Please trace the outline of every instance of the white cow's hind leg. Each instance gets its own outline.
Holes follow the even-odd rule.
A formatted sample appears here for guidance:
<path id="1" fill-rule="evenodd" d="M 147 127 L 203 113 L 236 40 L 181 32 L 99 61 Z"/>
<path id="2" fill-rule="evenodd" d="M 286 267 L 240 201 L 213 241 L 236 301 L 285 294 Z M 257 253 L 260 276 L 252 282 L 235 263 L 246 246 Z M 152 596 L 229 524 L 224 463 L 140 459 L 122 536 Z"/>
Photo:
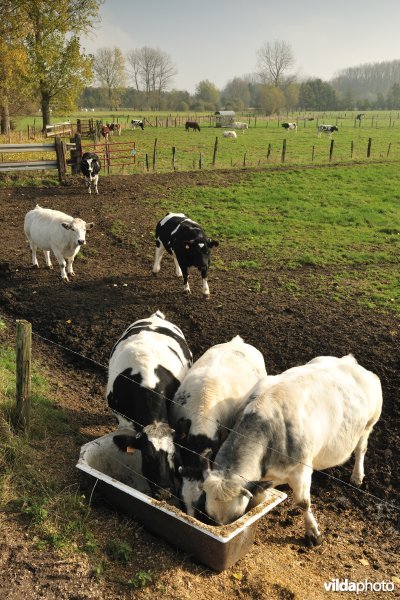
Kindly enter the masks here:
<path id="1" fill-rule="evenodd" d="M 355 455 L 355 462 L 353 470 L 351 476 L 350 480 L 354 485 L 360 486 L 364 478 L 364 458 L 367 450 L 368 438 L 371 431 L 370 428 L 362 435 L 354 451 Z"/>
<path id="2" fill-rule="evenodd" d="M 160 270 L 160 267 L 162 258 L 166 250 L 162 243 L 158 240 L 157 243 L 160 244 L 156 246 L 155 256 L 155 260 L 153 265 L 152 272 L 155 276 Z"/>
<path id="3" fill-rule="evenodd" d="M 30 246 L 32 254 L 32 265 L 38 267 L 39 267 L 36 254 L 37 250 L 37 246 L 32 242 L 30 242 Z"/>

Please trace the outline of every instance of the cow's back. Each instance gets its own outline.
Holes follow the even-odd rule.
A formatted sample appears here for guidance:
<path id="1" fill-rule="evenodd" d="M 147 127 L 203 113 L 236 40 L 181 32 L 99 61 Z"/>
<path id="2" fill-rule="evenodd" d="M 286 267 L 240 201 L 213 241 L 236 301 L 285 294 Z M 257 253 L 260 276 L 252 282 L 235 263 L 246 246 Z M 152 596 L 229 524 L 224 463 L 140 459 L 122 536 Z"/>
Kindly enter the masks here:
<path id="1" fill-rule="evenodd" d="M 24 222 L 24 228 L 25 234 L 29 240 L 35 242 L 41 249 L 51 249 L 54 243 L 59 243 L 62 239 L 67 237 L 66 232 L 62 225 L 64 222 L 69 223 L 73 221 L 72 217 L 60 211 L 40 207 L 37 206 L 26 214 Z"/>

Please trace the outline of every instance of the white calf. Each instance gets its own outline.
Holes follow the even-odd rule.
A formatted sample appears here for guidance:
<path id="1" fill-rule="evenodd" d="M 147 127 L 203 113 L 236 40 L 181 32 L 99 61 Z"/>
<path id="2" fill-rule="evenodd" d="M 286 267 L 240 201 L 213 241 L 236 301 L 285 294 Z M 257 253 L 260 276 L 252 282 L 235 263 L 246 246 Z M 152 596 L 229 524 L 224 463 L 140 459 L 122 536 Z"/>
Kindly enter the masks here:
<path id="1" fill-rule="evenodd" d="M 237 138 L 237 133 L 234 131 L 224 131 L 223 133 L 223 137 L 228 138 Z"/>
<path id="2" fill-rule="evenodd" d="M 37 205 L 34 209 L 28 212 L 25 217 L 24 227 L 25 234 L 30 244 L 32 255 L 32 265 L 39 267 L 36 255 L 37 248 L 43 249 L 45 261 L 47 267 L 52 268 L 50 257 L 50 251 L 52 251 L 58 262 L 61 268 L 61 276 L 64 281 L 68 282 L 70 277 L 74 277 L 73 265 L 74 259 L 79 250 L 82 245 L 86 244 L 86 231 L 93 227 L 94 223 L 87 223 L 79 218 L 74 218 L 60 211 L 44 208 Z"/>
<path id="3" fill-rule="evenodd" d="M 363 463 L 369 435 L 380 416 L 382 405 L 382 392 L 379 377 L 359 365 L 352 355 L 341 357 L 319 357 L 302 366 L 293 368 L 277 376 L 264 377 L 252 390 L 249 401 L 228 437 L 215 457 L 215 464 L 219 467 L 214 471 L 206 470 L 203 488 L 206 494 L 205 507 L 208 514 L 218 523 L 228 523 L 238 518 L 245 512 L 253 493 L 271 486 L 287 484 L 293 489 L 295 503 L 303 510 L 305 525 L 305 537 L 307 545 L 318 545 L 321 541 L 320 531 L 311 510 L 310 489 L 313 469 L 326 469 L 345 463 L 354 451 L 355 463 L 351 477 L 352 484 L 361 485 L 364 475 Z"/>
<path id="4" fill-rule="evenodd" d="M 234 129 L 244 130 L 243 131 L 243 132 L 249 128 L 249 126 L 247 123 L 241 122 L 234 122 L 232 125 Z"/>

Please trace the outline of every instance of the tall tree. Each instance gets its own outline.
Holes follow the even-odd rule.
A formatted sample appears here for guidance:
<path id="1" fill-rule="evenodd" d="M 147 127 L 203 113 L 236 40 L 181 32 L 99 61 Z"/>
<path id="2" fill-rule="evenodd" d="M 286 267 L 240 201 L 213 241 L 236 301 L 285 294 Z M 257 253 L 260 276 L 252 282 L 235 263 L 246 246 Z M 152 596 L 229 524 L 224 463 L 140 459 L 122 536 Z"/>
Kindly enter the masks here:
<path id="1" fill-rule="evenodd" d="M 145 46 L 144 47 L 132 50 L 127 54 L 127 60 L 131 77 L 137 91 L 144 91 L 148 100 L 154 97 L 159 103 L 161 93 L 167 90 L 177 72 L 174 64 L 168 54 L 157 48 Z"/>
<path id="2" fill-rule="evenodd" d="M 259 73 L 260 79 L 262 83 L 271 83 L 277 87 L 279 87 L 283 76 L 294 64 L 294 56 L 291 47 L 287 42 L 277 40 L 272 43 L 268 42 L 263 45 L 257 52 Z"/>
<path id="3" fill-rule="evenodd" d="M 220 92 L 218 88 L 213 83 L 208 80 L 201 80 L 197 85 L 195 91 L 196 98 L 200 101 L 204 102 L 205 110 L 212 110 L 216 109 L 219 105 L 220 101 Z"/>
<path id="4" fill-rule="evenodd" d="M 230 107 L 235 110 L 242 110 L 247 108 L 250 103 L 250 94 L 248 82 L 241 78 L 236 77 L 227 83 L 221 94 L 222 101 L 225 107 Z"/>
<path id="5" fill-rule="evenodd" d="M 17 18 L 27 24 L 22 36 L 23 43 L 27 53 L 27 64 L 30 81 L 40 100 L 44 130 L 50 122 L 50 104 L 65 109 L 71 108 L 78 94 L 91 76 L 91 57 L 85 55 L 80 46 L 79 34 L 90 30 L 96 22 L 100 5 L 103 0 L 59 0 L 52 2 L 45 0 L 15 0 L 14 5 Z"/>
<path id="6" fill-rule="evenodd" d="M 114 47 L 113 49 L 105 47 L 98 50 L 95 55 L 93 67 L 97 78 L 99 82 L 107 91 L 109 109 L 118 108 L 122 90 L 126 84 L 126 79 L 125 60 L 120 48 Z"/>

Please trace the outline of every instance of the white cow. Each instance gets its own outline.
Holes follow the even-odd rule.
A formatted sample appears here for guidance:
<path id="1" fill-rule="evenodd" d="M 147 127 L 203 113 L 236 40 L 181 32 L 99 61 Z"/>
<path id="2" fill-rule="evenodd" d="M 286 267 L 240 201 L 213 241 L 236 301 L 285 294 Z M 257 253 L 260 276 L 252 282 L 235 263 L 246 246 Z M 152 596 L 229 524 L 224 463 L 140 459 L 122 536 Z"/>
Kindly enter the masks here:
<path id="1" fill-rule="evenodd" d="M 243 131 L 243 132 L 249 128 L 249 126 L 247 123 L 241 122 L 234 122 L 232 125 L 234 129 L 244 130 Z"/>
<path id="2" fill-rule="evenodd" d="M 223 133 L 223 137 L 228 138 L 237 138 L 237 133 L 234 131 L 224 131 Z"/>
<path id="3" fill-rule="evenodd" d="M 206 470 L 203 488 L 206 494 L 205 510 L 217 523 L 228 523 L 240 517 L 245 511 L 254 492 L 260 493 L 260 489 L 287 483 L 292 488 L 296 505 L 302 509 L 305 523 L 305 538 L 307 545 L 318 545 L 321 541 L 320 531 L 311 510 L 310 489 L 313 469 L 327 469 L 343 463 L 355 452 L 355 462 L 350 481 L 357 486 L 362 483 L 364 476 L 363 463 L 369 435 L 380 416 L 382 405 L 382 393 L 380 381 L 376 375 L 360 366 L 351 354 L 341 358 L 329 357 L 319 357 L 302 366 L 292 368 L 277 376 L 268 376 L 260 380 L 251 393 L 249 401 L 228 437 L 215 457 L 216 471 Z"/>
<path id="4" fill-rule="evenodd" d="M 175 443 L 180 448 L 183 467 L 181 473 L 183 480 L 182 495 L 188 514 L 194 515 L 195 505 L 201 494 L 201 483 L 203 479 L 201 461 L 201 455 L 206 456 L 213 460 L 219 447 L 233 425 L 238 411 L 254 385 L 266 372 L 263 356 L 256 348 L 244 342 L 240 336 L 236 336 L 229 342 L 216 345 L 207 350 L 191 367 L 175 394 L 171 408 L 171 416 L 170 421 L 175 430 Z"/>
<path id="5" fill-rule="evenodd" d="M 91 229 L 95 225 L 92 223 L 87 223 L 79 218 L 74 218 L 60 211 L 44 208 L 37 205 L 34 209 L 28 212 L 25 217 L 24 224 L 24 228 L 25 234 L 29 242 L 32 253 L 32 265 L 39 267 L 36 255 L 37 248 L 43 249 L 46 266 L 53 269 L 50 257 L 50 251 L 52 251 L 58 262 L 61 268 L 61 276 L 64 281 L 68 282 L 70 277 L 74 277 L 73 265 L 74 259 L 79 250 L 82 245 L 86 244 L 86 231 Z"/>

